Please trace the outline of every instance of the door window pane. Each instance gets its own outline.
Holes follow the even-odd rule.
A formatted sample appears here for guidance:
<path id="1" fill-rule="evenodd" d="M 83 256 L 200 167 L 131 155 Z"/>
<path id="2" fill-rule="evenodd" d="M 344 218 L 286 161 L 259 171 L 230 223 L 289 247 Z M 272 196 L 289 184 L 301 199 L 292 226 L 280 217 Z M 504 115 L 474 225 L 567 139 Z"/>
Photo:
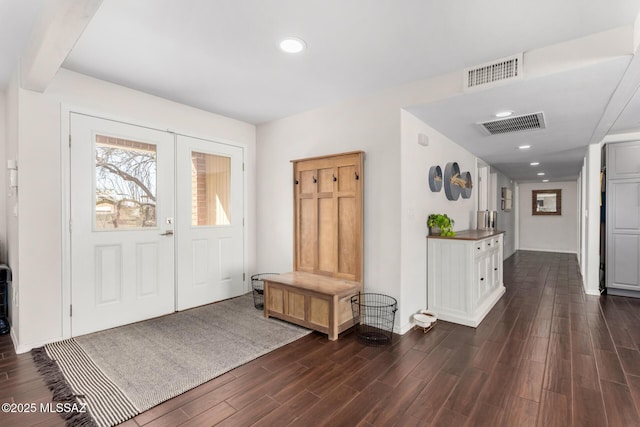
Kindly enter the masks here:
<path id="1" fill-rule="evenodd" d="M 96 135 L 95 155 L 96 167 L 96 192 L 95 207 L 96 229 L 100 230 L 156 227 L 156 145 L 100 135 Z"/>
<path id="2" fill-rule="evenodd" d="M 230 225 L 230 195 L 231 159 L 227 157 L 197 152 L 193 151 L 191 156 L 192 160 L 192 225 Z"/>

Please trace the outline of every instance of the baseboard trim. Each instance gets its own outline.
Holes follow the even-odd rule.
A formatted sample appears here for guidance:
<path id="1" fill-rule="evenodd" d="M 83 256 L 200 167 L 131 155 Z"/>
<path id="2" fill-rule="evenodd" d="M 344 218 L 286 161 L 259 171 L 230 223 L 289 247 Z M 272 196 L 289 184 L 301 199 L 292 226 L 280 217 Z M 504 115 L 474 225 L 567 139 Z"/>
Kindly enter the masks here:
<path id="1" fill-rule="evenodd" d="M 10 330 L 10 334 L 12 341 L 12 343 L 14 347 L 16 354 L 17 354 L 21 353 L 18 351 L 19 344 L 16 334 L 15 336 L 15 331 L 13 327 L 12 326 Z"/>
<path id="2" fill-rule="evenodd" d="M 30 351 L 35 348 L 41 347 L 47 344 L 59 341 L 64 339 L 63 337 L 59 337 L 47 340 L 40 341 L 27 344 L 15 343 L 18 341 L 13 338 L 15 337 L 12 334 L 12 339 L 14 339 L 14 346 L 15 348 L 16 354 L 26 353 Z M 12 332 L 13 333 L 13 329 Z"/>
<path id="3" fill-rule="evenodd" d="M 413 328 L 414 324 L 413 322 L 409 322 L 399 327 L 401 328 L 397 329 L 399 330 L 393 331 L 401 335 L 403 335 L 408 332 Z"/>
<path id="4" fill-rule="evenodd" d="M 577 255 L 577 251 L 559 250 L 550 249 L 530 248 L 522 248 L 522 247 L 517 250 L 527 251 L 544 252 L 555 253 L 559 253 L 572 254 Z"/>
<path id="5" fill-rule="evenodd" d="M 636 298 L 640 298 L 640 291 L 629 290 L 617 288 L 607 287 L 607 295 L 619 296 Z"/>

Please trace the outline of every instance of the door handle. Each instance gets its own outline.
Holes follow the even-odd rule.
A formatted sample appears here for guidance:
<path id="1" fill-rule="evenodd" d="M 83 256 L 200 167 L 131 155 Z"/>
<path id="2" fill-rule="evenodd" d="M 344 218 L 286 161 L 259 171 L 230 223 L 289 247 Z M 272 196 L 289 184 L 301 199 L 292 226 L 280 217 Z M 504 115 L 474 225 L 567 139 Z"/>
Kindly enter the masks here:
<path id="1" fill-rule="evenodd" d="M 174 234 L 173 230 L 167 230 L 166 232 L 159 234 L 162 236 L 170 236 Z"/>

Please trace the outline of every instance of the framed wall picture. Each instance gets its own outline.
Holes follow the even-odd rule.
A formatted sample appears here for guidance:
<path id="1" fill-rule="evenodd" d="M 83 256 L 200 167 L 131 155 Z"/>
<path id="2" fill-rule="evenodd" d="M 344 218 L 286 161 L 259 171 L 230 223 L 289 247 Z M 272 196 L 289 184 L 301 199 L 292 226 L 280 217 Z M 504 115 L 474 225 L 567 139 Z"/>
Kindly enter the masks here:
<path id="1" fill-rule="evenodd" d="M 554 189 L 552 190 L 532 190 L 532 215 L 561 215 L 562 200 L 561 193 L 561 189 Z"/>
<path id="2" fill-rule="evenodd" d="M 510 188 L 506 187 L 502 187 L 501 192 L 501 209 L 506 212 L 510 212 L 512 209 L 512 191 Z"/>

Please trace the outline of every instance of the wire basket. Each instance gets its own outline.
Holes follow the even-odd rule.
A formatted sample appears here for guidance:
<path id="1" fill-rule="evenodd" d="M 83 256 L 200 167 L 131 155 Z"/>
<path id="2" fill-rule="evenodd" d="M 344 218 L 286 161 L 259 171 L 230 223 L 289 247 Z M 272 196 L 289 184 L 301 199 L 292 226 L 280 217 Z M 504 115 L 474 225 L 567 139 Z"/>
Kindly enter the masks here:
<path id="1" fill-rule="evenodd" d="M 273 275 L 278 275 L 278 273 L 261 273 L 259 274 L 255 274 L 251 276 L 254 304 L 255 308 L 260 310 L 264 309 L 264 284 L 263 277 Z"/>
<path id="2" fill-rule="evenodd" d="M 395 314 L 397 310 L 397 300 L 391 296 L 375 293 L 360 293 L 351 297 L 351 304 L 354 322 L 356 326 L 357 337 L 359 341 L 367 345 L 377 346 L 390 344 L 392 340 L 395 318 Z"/>

